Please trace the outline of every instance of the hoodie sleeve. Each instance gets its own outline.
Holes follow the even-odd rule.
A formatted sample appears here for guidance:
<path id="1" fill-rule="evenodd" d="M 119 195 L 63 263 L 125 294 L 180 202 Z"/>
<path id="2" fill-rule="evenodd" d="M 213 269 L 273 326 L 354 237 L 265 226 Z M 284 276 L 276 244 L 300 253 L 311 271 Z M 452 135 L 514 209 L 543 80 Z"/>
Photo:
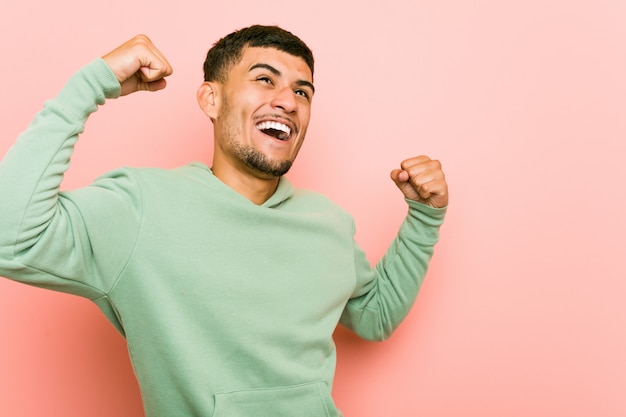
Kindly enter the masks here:
<path id="1" fill-rule="evenodd" d="M 408 213 L 396 237 L 381 260 L 372 268 L 363 251 L 355 244 L 355 265 L 357 277 L 357 285 L 354 293 L 344 309 L 340 322 L 364 339 L 371 340 L 383 340 L 388 338 L 404 319 L 413 305 L 427 271 L 435 246 L 439 239 L 439 229 L 444 220 L 446 209 L 435 209 L 407 199 L 409 206 Z"/>
<path id="2" fill-rule="evenodd" d="M 94 299 L 101 296 L 115 278 L 98 272 L 105 263 L 129 248 L 113 244 L 100 260 L 94 252 L 104 239 L 111 238 L 111 230 L 121 227 L 136 229 L 136 219 L 127 212 L 132 185 L 127 179 L 120 178 L 113 187 L 108 182 L 71 193 L 59 192 L 64 173 L 69 167 L 72 152 L 89 116 L 109 98 L 117 98 L 121 92 L 119 83 L 103 59 L 96 59 L 73 75 L 55 98 L 47 102 L 26 130 L 21 134 L 0 163 L 0 276 L 42 287 L 71 293 Z M 85 209 L 92 212 L 88 218 L 94 218 L 94 210 L 102 213 L 101 221 L 88 227 L 84 216 Z M 116 212 L 126 213 L 115 221 L 123 223 L 112 226 L 110 222 Z M 113 188 L 123 188 L 122 194 Z M 107 274 L 114 274 L 110 266 Z"/>

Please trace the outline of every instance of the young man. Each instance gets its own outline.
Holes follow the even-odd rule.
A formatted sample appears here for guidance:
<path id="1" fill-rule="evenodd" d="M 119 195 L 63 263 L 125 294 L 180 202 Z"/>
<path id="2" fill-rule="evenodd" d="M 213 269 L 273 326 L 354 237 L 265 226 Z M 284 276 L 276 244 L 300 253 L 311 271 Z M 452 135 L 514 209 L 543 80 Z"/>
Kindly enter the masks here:
<path id="1" fill-rule="evenodd" d="M 35 118 L 0 164 L 0 275 L 29 284 L 83 296 L 95 302 L 114 326 L 125 336 L 148 417 L 224 416 L 231 417 L 303 417 L 340 416 L 330 395 L 335 366 L 334 328 L 340 322 L 368 340 L 386 339 L 409 312 L 427 269 L 448 202 L 447 187 L 440 164 L 424 156 L 404 160 L 390 175 L 408 202 L 408 214 L 388 252 L 373 269 L 353 239 L 353 218 L 320 194 L 294 189 L 284 177 L 295 158 L 306 135 L 313 95 L 313 55 L 303 41 L 278 27 L 252 26 L 225 36 L 209 51 L 205 65 L 205 80 L 196 94 L 200 106 L 214 124 L 214 158 L 211 168 L 196 162 L 173 170 L 147 169 L 120 169 L 103 176 L 87 187 L 69 192 L 58 192 L 76 140 L 90 114 L 108 99 L 142 90 L 156 91 L 166 87 L 165 77 L 173 72 L 167 60 L 145 35 L 136 37 L 81 69 Z"/>

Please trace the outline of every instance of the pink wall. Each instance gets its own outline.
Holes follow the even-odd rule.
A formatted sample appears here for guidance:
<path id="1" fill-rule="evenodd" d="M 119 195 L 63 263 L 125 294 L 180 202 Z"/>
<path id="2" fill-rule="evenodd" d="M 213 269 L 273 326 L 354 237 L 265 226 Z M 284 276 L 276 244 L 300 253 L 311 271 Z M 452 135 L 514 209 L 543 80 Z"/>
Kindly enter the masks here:
<path id="1" fill-rule="evenodd" d="M 157 6 L 152 2 L 112 0 L 102 3 L 69 0 L 6 3 L 0 15 L 0 155 L 4 153 L 44 101 L 55 94 L 73 70 L 139 32 L 150 35 L 176 68 L 167 90 L 156 95 L 136 95 L 107 104 L 90 120 L 64 186 L 84 186 L 100 173 L 121 165 L 175 166 L 194 159 L 210 160 L 209 125 L 194 101 L 204 52 L 219 36 L 252 23 L 279 24 L 305 38 L 317 55 L 316 96 L 309 136 L 291 177 L 297 184 L 327 193 L 356 216 L 359 240 L 374 262 L 380 257 L 404 214 L 404 204 L 387 174 L 403 158 L 424 152 L 443 161 L 450 185 L 451 207 L 429 275 L 410 317 L 389 341 L 377 344 L 360 341 L 342 329 L 336 332 L 340 359 L 334 396 L 348 416 L 619 417 L 626 415 L 626 269 L 624 265 L 626 150 L 626 5 L 619 1 L 537 0 L 366 1 L 262 2 L 242 0 L 195 2 L 184 0 Z M 0 416 L 141 417 L 141 405 L 122 339 L 88 301 L 0 280 Z"/>

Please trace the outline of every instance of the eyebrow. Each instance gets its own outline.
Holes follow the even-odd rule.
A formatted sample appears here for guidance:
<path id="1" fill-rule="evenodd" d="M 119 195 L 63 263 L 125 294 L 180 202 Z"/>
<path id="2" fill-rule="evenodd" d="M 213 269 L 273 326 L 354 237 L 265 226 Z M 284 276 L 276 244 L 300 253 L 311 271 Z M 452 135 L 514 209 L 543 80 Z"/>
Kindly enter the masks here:
<path id="1" fill-rule="evenodd" d="M 250 67 L 249 72 L 250 72 L 255 69 L 260 68 L 265 69 L 277 76 L 281 76 L 282 75 L 280 71 L 272 66 L 268 64 L 262 63 L 258 63 L 256 64 L 255 64 Z M 314 94 L 315 91 L 315 87 L 311 82 L 304 80 L 297 80 L 296 83 L 297 85 L 310 88 Z"/>

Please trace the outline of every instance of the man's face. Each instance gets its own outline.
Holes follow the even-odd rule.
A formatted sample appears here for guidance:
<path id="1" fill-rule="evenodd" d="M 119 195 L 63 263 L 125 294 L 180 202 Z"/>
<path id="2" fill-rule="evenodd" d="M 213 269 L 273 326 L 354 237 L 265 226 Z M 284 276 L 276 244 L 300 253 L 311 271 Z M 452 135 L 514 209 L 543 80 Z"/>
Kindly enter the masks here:
<path id="1" fill-rule="evenodd" d="M 303 142 L 310 119 L 311 101 L 314 91 L 311 72 L 304 60 L 273 48 L 245 48 L 241 61 L 232 67 L 225 83 L 220 85 L 219 102 L 215 119 L 215 139 L 216 145 L 214 161 L 225 162 L 235 168 L 261 178 L 271 178 L 281 176 L 289 170 Z"/>

